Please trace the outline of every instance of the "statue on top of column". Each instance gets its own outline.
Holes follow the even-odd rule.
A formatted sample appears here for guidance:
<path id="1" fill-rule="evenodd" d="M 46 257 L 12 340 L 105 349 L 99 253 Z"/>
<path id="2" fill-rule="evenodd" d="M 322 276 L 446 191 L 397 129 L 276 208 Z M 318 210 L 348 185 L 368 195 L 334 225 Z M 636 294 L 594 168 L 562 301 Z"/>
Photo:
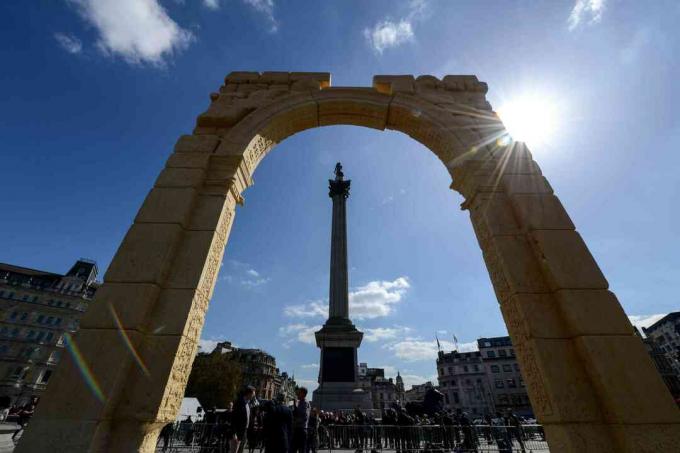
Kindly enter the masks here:
<path id="1" fill-rule="evenodd" d="M 344 178 L 344 174 L 342 171 L 342 166 L 340 162 L 338 162 L 337 164 L 336 162 L 335 170 L 334 172 L 336 176 L 336 180 L 341 180 Z"/>

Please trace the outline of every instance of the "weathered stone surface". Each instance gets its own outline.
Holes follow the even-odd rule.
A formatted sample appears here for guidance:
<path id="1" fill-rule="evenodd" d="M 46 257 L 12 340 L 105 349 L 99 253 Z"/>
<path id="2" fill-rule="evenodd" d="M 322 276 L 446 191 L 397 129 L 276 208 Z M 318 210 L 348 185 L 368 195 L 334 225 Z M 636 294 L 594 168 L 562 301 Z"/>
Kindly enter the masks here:
<path id="1" fill-rule="evenodd" d="M 139 211 L 135 220 L 136 223 L 175 223 L 180 225 L 185 228 L 188 226 L 197 194 L 195 188 L 161 188 L 155 187 L 148 195 Z"/>
<path id="2" fill-rule="evenodd" d="M 675 452 L 680 451 L 680 430 L 677 423 L 659 424 L 652 424 L 647 423 L 635 425 L 633 424 L 617 425 L 612 425 L 611 428 L 617 440 L 618 449 L 617 452 L 624 453 L 644 453 Z"/>
<path id="3" fill-rule="evenodd" d="M 203 183 L 206 174 L 205 170 L 196 168 L 164 168 L 161 172 L 155 184 L 155 187 L 200 187 Z"/>
<path id="4" fill-rule="evenodd" d="M 608 284 L 603 275 L 579 234 L 575 231 L 559 230 L 536 230 L 529 233 L 531 240 L 540 262 L 545 271 L 546 280 L 552 290 L 567 289 L 608 289 Z"/>
<path id="5" fill-rule="evenodd" d="M 524 227 L 529 230 L 561 229 L 568 230 L 574 230 L 575 228 L 571 220 L 557 197 L 551 194 L 517 194 L 510 197 L 518 218 Z"/>
<path id="6" fill-rule="evenodd" d="M 219 137 L 212 135 L 182 135 L 175 146 L 175 153 L 213 153 L 219 144 Z"/>
<path id="7" fill-rule="evenodd" d="M 210 153 L 191 154 L 193 153 L 173 153 L 168 159 L 166 163 L 166 167 L 171 168 L 194 168 L 205 169 L 209 166 L 210 157 Z"/>
<path id="8" fill-rule="evenodd" d="M 569 336 L 594 335 L 632 335 L 633 327 L 614 294 L 605 290 L 561 290 L 554 293 L 555 298 L 565 323 Z"/>
<path id="9" fill-rule="evenodd" d="M 470 208 L 471 215 L 474 223 L 485 222 L 490 236 L 517 235 L 521 232 L 513 210 L 507 195 L 500 193 L 484 193 L 475 197 Z"/>
<path id="10" fill-rule="evenodd" d="M 518 294 L 501 304 L 501 309 L 507 327 L 513 325 L 513 343 L 517 344 L 528 339 L 568 339 L 569 333 L 562 318 L 557 304 L 553 296 L 549 294 Z"/>
<path id="11" fill-rule="evenodd" d="M 521 293 L 542 293 L 547 291 L 548 289 L 543 279 L 543 275 L 535 257 L 528 242 L 524 236 L 497 236 L 492 239 L 492 243 L 497 252 L 501 266 L 510 290 L 510 294 Z"/>
<path id="12" fill-rule="evenodd" d="M 544 428 L 549 446 L 551 452 L 566 453 L 620 453 L 621 451 L 616 443 L 612 442 L 611 431 L 610 426 L 596 423 L 551 423 L 544 424 Z"/>
<path id="13" fill-rule="evenodd" d="M 167 272 L 171 268 L 174 254 L 180 242 L 182 231 L 181 226 L 176 224 L 134 224 L 129 230 L 108 269 L 105 276 L 105 282 L 152 283 L 158 285 L 162 284 Z"/>
<path id="14" fill-rule="evenodd" d="M 86 312 L 81 321 L 81 329 L 118 329 L 120 325 L 124 330 L 135 330 L 147 334 L 146 324 L 149 320 L 160 293 L 160 287 L 154 284 L 138 283 L 113 283 L 107 282 L 98 289 L 95 301 L 96 309 L 90 309 Z"/>
<path id="15" fill-rule="evenodd" d="M 503 175 L 501 179 L 501 186 L 506 190 L 508 194 L 549 194 L 553 193 L 552 189 L 547 181 L 543 176 L 535 175 L 522 175 L 510 174 L 508 175 Z"/>
<path id="16" fill-rule="evenodd" d="M 680 423 L 680 411 L 674 402 L 640 339 L 632 334 L 625 336 L 580 336 L 575 339 L 576 348 L 585 365 L 586 370 L 602 402 L 604 419 L 611 423 Z"/>

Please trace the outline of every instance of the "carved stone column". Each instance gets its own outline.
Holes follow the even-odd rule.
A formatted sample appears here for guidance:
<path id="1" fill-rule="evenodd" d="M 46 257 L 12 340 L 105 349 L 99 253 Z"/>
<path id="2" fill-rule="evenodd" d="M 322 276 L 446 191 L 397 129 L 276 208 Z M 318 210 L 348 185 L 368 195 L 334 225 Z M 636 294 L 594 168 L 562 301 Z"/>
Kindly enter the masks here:
<path id="1" fill-rule="evenodd" d="M 83 319 L 81 329 L 72 341 L 79 353 L 65 356 L 18 447 L 17 452 L 54 451 L 55 447 L 61 452 L 154 452 L 158 434 L 163 425 L 175 419 L 197 349 L 200 334 L 234 216 L 235 204 L 241 200 L 240 192 L 250 183 L 250 175 L 239 156 L 216 156 L 214 152 L 220 141 L 216 135 L 181 137 L 111 263 L 95 300 Z"/>
<path id="2" fill-rule="evenodd" d="M 613 293 L 608 291 L 608 284 L 559 200 L 524 146 L 517 144 L 492 153 L 483 148 L 453 168 L 453 187 L 466 197 L 462 208 L 468 210 L 520 364 L 534 410 L 540 423 L 544 424 L 551 452 L 631 452 L 673 451 L 680 448 L 680 414 L 643 346 Z"/>

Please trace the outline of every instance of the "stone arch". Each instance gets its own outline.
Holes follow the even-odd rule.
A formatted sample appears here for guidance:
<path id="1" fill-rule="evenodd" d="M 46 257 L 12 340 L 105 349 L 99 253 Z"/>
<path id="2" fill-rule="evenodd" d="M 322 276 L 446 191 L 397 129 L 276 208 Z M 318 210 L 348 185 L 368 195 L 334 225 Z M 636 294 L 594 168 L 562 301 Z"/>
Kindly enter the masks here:
<path id="1" fill-rule="evenodd" d="M 544 424 L 552 452 L 609 452 L 672 451 L 680 445 L 680 414 L 592 256 L 528 150 L 521 145 L 501 145 L 496 140 L 504 130 L 485 98 L 486 85 L 473 76 L 447 76 L 440 80 L 432 76 L 375 76 L 371 88 L 331 88 L 328 73 L 273 73 L 231 72 L 218 92 L 212 94 L 209 109 L 199 116 L 193 135 L 181 136 L 108 269 L 95 302 L 85 316 L 74 342 L 81 352 L 67 357 L 58 369 L 17 452 L 48 451 L 57 444 L 63 452 L 153 451 L 159 430 L 178 412 L 235 212 L 259 162 L 279 141 L 302 130 L 334 124 L 348 124 L 404 132 L 427 147 L 444 163 L 453 179 L 452 187 L 466 198 L 461 208 L 468 210 L 539 421 Z"/>

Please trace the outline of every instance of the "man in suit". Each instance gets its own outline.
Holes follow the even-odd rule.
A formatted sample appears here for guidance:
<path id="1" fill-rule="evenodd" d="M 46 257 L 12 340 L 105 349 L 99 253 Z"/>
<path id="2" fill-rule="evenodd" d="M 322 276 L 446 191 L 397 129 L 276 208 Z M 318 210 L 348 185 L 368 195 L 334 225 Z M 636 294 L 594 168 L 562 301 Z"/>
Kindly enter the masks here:
<path id="1" fill-rule="evenodd" d="M 243 453 L 246 441 L 247 432 L 250 422 L 250 403 L 255 395 L 255 388 L 251 386 L 246 386 L 234 403 L 231 422 L 232 430 L 232 437 L 230 443 L 230 453 Z"/>
<path id="2" fill-rule="evenodd" d="M 306 398 L 308 392 L 305 387 L 299 387 L 297 390 L 297 394 L 298 400 L 295 404 L 293 411 L 293 433 L 291 453 L 307 453 L 306 448 L 307 430 L 311 407 Z"/>

